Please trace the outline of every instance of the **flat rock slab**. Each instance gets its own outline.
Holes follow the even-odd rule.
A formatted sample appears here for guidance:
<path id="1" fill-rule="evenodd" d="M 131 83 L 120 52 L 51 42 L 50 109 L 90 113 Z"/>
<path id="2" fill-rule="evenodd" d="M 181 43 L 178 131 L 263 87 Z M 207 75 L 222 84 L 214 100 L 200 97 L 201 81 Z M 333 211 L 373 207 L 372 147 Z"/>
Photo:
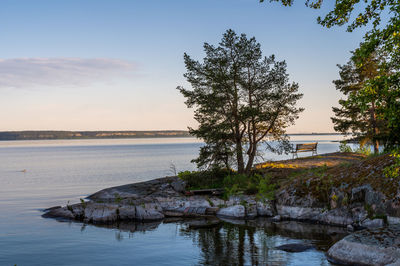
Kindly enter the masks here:
<path id="1" fill-rule="evenodd" d="M 138 199 L 150 196 L 154 197 L 159 196 L 167 197 L 170 196 L 178 196 L 182 195 L 181 190 L 184 190 L 185 184 L 177 177 L 163 177 L 165 178 L 160 178 L 142 182 L 130 184 L 114 187 L 104 189 L 89 196 L 88 199 L 93 200 L 108 200 L 113 199 L 117 196 L 123 198 L 136 198 Z M 178 191 L 174 190 L 177 189 Z"/>
<path id="2" fill-rule="evenodd" d="M 276 249 L 281 250 L 288 252 L 301 252 L 314 248 L 314 246 L 310 244 L 299 243 L 295 243 L 293 244 L 287 244 L 276 247 Z"/>
<path id="3" fill-rule="evenodd" d="M 330 261 L 337 263 L 348 265 L 400 265 L 400 225 L 383 228 L 373 229 L 368 229 L 356 232 L 346 237 L 331 247 L 327 254 Z"/>

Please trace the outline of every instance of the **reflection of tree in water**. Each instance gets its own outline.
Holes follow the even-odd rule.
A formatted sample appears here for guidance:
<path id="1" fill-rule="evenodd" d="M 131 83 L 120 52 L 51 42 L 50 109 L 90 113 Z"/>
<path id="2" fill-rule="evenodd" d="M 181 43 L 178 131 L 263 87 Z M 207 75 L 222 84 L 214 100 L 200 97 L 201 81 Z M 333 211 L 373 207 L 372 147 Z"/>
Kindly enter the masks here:
<path id="1" fill-rule="evenodd" d="M 345 229 L 319 225 L 308 224 L 296 222 L 285 222 L 273 223 L 265 219 L 258 219 L 246 221 L 225 221 L 211 217 L 198 219 L 165 219 L 161 221 L 150 223 L 122 222 L 110 225 L 95 225 L 102 227 L 116 229 L 115 237 L 118 242 L 132 238 L 136 234 L 143 234 L 147 232 L 159 230 L 159 226 L 163 224 L 174 224 L 180 235 L 191 239 L 200 250 L 200 257 L 196 264 L 207 265 L 321 265 L 329 265 L 323 253 L 335 242 L 342 238 L 346 233 Z M 313 243 L 319 251 L 315 251 L 300 253 L 288 253 L 275 248 L 281 244 L 294 243 Z M 86 225 L 82 225 L 81 231 L 85 231 Z M 172 227 L 168 227 L 169 233 Z"/>
<path id="2" fill-rule="evenodd" d="M 200 247 L 202 254 L 202 260 L 198 263 L 206 265 L 264 265 L 272 261 L 267 258 L 275 250 L 269 249 L 277 244 L 272 240 L 274 239 L 268 237 L 265 232 L 258 230 L 254 227 L 243 225 L 236 225 L 228 223 L 220 223 L 210 228 L 200 228 L 195 230 L 191 229 L 187 230 L 183 230 L 184 233 L 190 235 L 196 244 Z M 273 257 L 279 261 L 286 261 L 285 256 L 281 251 Z"/>
<path id="3" fill-rule="evenodd" d="M 201 249 L 201 258 L 198 264 L 209 265 L 280 265 L 295 264 L 299 260 L 309 262 L 310 264 L 329 265 L 324 255 L 323 251 L 328 243 L 332 243 L 331 234 L 335 236 L 341 233 L 342 229 L 331 228 L 315 225 L 292 223 L 293 222 L 275 224 L 253 221 L 248 223 L 236 224 L 225 222 L 219 222 L 212 224 L 206 222 L 202 227 L 197 222 L 196 226 L 182 226 L 181 233 L 192 238 L 194 243 Z M 310 240 L 320 251 L 315 250 L 308 253 L 289 253 L 275 249 L 275 247 L 285 244 L 295 242 L 310 243 Z M 309 258 L 310 254 L 314 258 Z"/>

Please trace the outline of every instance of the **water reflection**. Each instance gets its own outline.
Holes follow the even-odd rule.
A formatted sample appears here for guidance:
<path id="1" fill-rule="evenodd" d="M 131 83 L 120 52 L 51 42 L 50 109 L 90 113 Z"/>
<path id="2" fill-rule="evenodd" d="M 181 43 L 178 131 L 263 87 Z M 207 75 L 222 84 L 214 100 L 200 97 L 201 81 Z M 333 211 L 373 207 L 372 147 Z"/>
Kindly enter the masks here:
<path id="1" fill-rule="evenodd" d="M 203 265 L 330 265 L 325 256 L 325 252 L 331 245 L 345 236 L 347 232 L 342 228 L 289 221 L 275 223 L 265 218 L 261 218 L 247 221 L 219 219 L 215 217 L 196 219 L 184 219 L 176 218 L 166 219 L 161 222 L 144 223 L 132 222 L 121 222 L 110 225 L 96 225 L 96 227 L 115 229 L 115 239 L 119 242 L 134 239 L 135 233 L 162 230 L 160 227 L 167 224 L 175 224 L 179 235 L 189 239 L 198 247 L 200 255 L 196 264 Z M 315 248 L 299 253 L 293 253 L 277 250 L 276 247 L 287 243 L 295 243 L 312 244 Z M 87 225 L 82 225 L 81 230 L 84 231 Z"/>
<path id="2" fill-rule="evenodd" d="M 202 253 L 202 258 L 199 263 L 205 265 L 286 265 L 290 264 L 301 265 L 303 261 L 307 265 L 328 265 L 323 251 L 335 242 L 343 237 L 345 233 L 341 228 L 337 228 L 293 222 L 289 222 L 273 223 L 266 219 L 259 219 L 248 221 L 226 221 L 214 222 L 204 221 L 205 226 L 200 228 L 198 220 L 193 227 L 191 222 L 187 222 L 182 228 L 182 233 L 190 236 L 199 247 Z M 283 251 L 277 250 L 276 247 L 288 243 L 298 243 L 313 244 L 316 249 L 305 252 L 299 253 L 290 253 Z"/>

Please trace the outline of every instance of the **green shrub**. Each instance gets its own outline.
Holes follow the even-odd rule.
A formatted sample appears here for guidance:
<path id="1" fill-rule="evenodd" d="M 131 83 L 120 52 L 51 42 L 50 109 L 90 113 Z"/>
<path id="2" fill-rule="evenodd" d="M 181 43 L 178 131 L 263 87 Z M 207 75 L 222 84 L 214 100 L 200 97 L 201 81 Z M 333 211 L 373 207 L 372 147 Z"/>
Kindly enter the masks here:
<path id="1" fill-rule="evenodd" d="M 80 198 L 81 206 L 82 204 L 83 209 L 86 209 L 86 205 L 87 206 L 85 201 L 83 200 L 85 199 Z"/>
<path id="2" fill-rule="evenodd" d="M 343 197 L 342 202 L 342 204 L 343 206 L 347 206 L 349 203 L 349 198 L 347 194 Z"/>
<path id="3" fill-rule="evenodd" d="M 259 179 L 258 190 L 258 197 L 266 199 L 273 200 L 275 199 L 275 192 L 276 184 L 272 184 L 270 181 L 270 177 L 268 176 L 267 176 Z"/>
<path id="4" fill-rule="evenodd" d="M 362 146 L 361 146 L 354 151 L 354 152 L 366 155 L 366 156 L 370 156 L 372 153 L 370 146 L 364 146 L 366 145 Z"/>
<path id="5" fill-rule="evenodd" d="M 230 196 L 238 195 L 240 190 L 239 189 L 238 185 L 236 184 L 234 184 L 230 187 L 226 187 L 224 188 L 225 192 L 224 191 L 223 198 L 224 200 L 228 200 Z"/>
<path id="6" fill-rule="evenodd" d="M 232 170 L 215 168 L 210 170 L 200 171 L 186 171 L 178 173 L 178 177 L 185 181 L 188 190 L 203 189 L 222 188 L 225 177 L 230 175 L 234 172 Z"/>
<path id="7" fill-rule="evenodd" d="M 394 158 L 394 163 L 391 165 L 384 168 L 383 171 L 385 175 L 385 177 L 393 179 L 397 179 L 400 178 L 400 151 L 396 150 L 398 151 L 394 151 L 389 155 Z"/>
<path id="8" fill-rule="evenodd" d="M 120 193 L 114 193 L 114 197 L 115 203 L 119 204 L 123 199 L 119 194 Z"/>
<path id="9" fill-rule="evenodd" d="M 213 170 L 199 171 L 186 171 L 178 173 L 178 177 L 186 181 L 188 190 L 222 188 L 224 189 L 224 193 L 223 198 L 227 200 L 230 196 L 246 194 L 251 195 L 257 194 L 261 198 L 274 199 L 275 184 L 271 184 L 269 177 L 265 177 L 260 174 L 246 175 L 242 174 L 238 174 L 231 170 L 223 169 L 211 169 Z"/>
<path id="10" fill-rule="evenodd" d="M 347 152 L 345 153 L 353 152 L 352 148 L 348 145 L 347 146 L 347 142 L 345 141 L 343 142 L 341 142 L 339 147 L 339 151 L 344 153 Z"/>
<path id="11" fill-rule="evenodd" d="M 233 185 L 237 185 L 238 188 L 243 189 L 247 188 L 247 186 L 250 180 L 249 181 L 249 177 L 243 174 L 230 174 L 224 178 L 223 183 L 224 187 L 232 187 Z"/>
<path id="12" fill-rule="evenodd" d="M 251 182 L 247 185 L 246 191 L 245 189 L 245 194 L 250 195 L 257 194 L 259 192 L 259 188 L 258 184 Z"/>

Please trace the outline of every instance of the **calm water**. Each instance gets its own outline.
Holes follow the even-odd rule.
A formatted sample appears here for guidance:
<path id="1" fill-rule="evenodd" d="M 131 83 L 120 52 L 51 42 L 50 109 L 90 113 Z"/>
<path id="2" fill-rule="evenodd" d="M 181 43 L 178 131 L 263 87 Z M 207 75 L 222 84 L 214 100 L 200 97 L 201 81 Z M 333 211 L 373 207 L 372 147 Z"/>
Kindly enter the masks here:
<path id="1" fill-rule="evenodd" d="M 194 226 L 192 221 L 165 221 L 161 223 L 143 224 L 123 224 L 108 228 L 72 222 L 61 222 L 41 217 L 43 208 L 77 202 L 84 197 L 106 187 L 147 180 L 171 174 L 169 169 L 172 162 L 179 171 L 196 169 L 189 161 L 196 157 L 201 143 L 191 138 L 184 139 L 142 139 L 86 140 L 27 141 L 0 142 L 0 265 L 196 265 L 200 264 L 219 265 L 261 264 L 284 265 L 328 265 L 324 252 L 332 241 L 323 229 L 295 224 L 277 226 L 263 221 L 252 221 L 235 224 L 225 221 L 213 222 L 211 227 Z M 339 140 L 340 136 L 299 136 L 292 139 L 296 142 L 319 141 L 318 153 L 333 152 L 338 150 L 338 143 L 329 140 Z M 287 253 L 273 248 L 281 244 L 304 242 L 317 244 L 317 249 L 301 253 Z M 264 159 L 281 159 L 289 157 L 266 154 Z"/>

